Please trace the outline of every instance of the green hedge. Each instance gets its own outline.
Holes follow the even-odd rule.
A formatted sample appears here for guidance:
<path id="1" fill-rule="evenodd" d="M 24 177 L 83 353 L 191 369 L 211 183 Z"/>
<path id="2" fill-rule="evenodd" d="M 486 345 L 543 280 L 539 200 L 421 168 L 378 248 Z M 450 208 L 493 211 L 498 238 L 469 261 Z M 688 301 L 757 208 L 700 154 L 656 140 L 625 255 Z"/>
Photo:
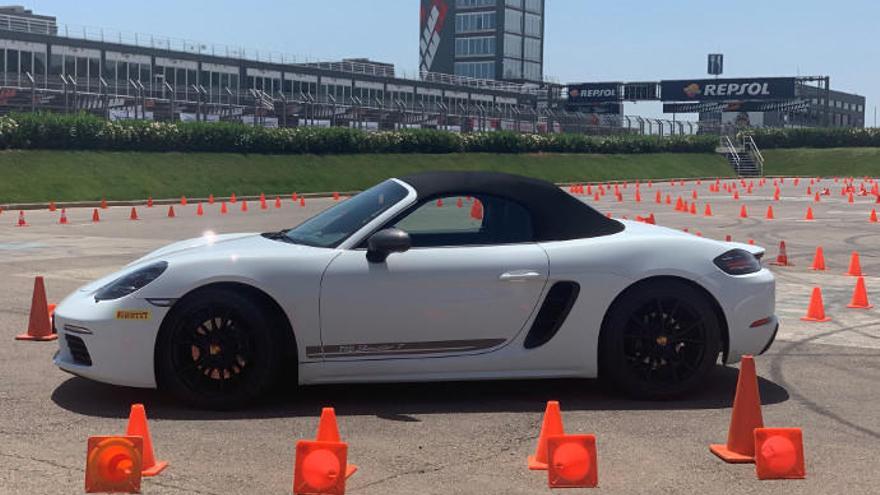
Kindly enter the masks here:
<path id="1" fill-rule="evenodd" d="M 286 154 L 417 153 L 490 152 L 505 153 L 550 152 L 573 153 L 610 153 L 713 152 L 718 138 L 703 136 L 680 136 L 665 138 L 646 136 L 620 136 L 600 137 L 575 134 L 517 134 L 509 132 L 459 133 L 429 130 L 411 130 L 368 132 L 345 128 L 307 128 L 269 129 L 230 123 L 173 123 L 142 121 L 109 122 L 91 115 L 37 114 L 19 114 L 0 117 L 0 148 L 32 149 L 158 151 L 187 151 Z"/>
<path id="2" fill-rule="evenodd" d="M 854 147 L 880 147 L 880 128 L 845 128 L 835 129 L 805 128 L 773 129 L 751 129 L 749 132 L 754 138 L 758 147 L 762 149 L 785 148 L 831 148 Z"/>

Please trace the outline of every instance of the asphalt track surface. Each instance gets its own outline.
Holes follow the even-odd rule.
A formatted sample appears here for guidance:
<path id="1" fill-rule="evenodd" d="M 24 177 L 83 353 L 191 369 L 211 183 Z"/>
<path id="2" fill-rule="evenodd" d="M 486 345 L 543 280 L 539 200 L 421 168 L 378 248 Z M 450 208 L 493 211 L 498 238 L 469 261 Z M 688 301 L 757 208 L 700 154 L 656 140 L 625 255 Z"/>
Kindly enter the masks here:
<path id="1" fill-rule="evenodd" d="M 26 328 L 34 275 L 45 275 L 50 302 L 161 245 L 212 230 L 216 232 L 267 231 L 293 225 L 333 203 L 331 199 L 310 199 L 304 208 L 285 200 L 283 208 L 262 211 L 253 202 L 246 214 L 236 206 L 221 218 L 218 205 L 208 206 L 204 217 L 195 216 L 196 205 L 176 206 L 177 218 L 166 218 L 167 207 L 139 208 L 141 221 L 128 221 L 129 208 L 101 210 L 102 222 L 91 223 L 91 209 L 67 210 L 71 225 L 57 225 L 58 212 L 28 211 L 29 228 L 14 227 L 16 212 L 0 213 L 0 472 L 0 494 L 82 492 L 87 439 L 90 435 L 123 433 L 130 403 L 145 402 L 158 457 L 172 463 L 162 475 L 144 480 L 144 493 L 290 493 L 295 441 L 313 436 L 321 406 L 335 406 L 343 439 L 349 443 L 349 459 L 361 469 L 348 483 L 348 494 L 521 494 L 548 493 L 546 474 L 526 470 L 525 457 L 534 450 L 545 400 L 560 399 L 567 431 L 598 435 L 600 491 L 613 493 L 880 493 L 877 456 L 880 446 L 880 311 L 846 309 L 856 279 L 844 275 L 851 251 L 859 250 L 871 299 L 880 304 L 880 224 L 867 223 L 874 197 L 855 196 L 854 205 L 840 195 L 841 184 L 825 180 L 832 193 L 816 204 L 805 193 L 805 181 L 795 188 L 790 178 L 783 184 L 781 201 L 774 202 L 771 182 L 736 201 L 726 192 L 708 194 L 708 182 L 670 186 L 668 182 L 641 186 L 642 203 L 633 202 L 634 185 L 622 190 L 624 202 L 616 202 L 610 193 L 598 202 L 583 195 L 584 200 L 615 216 L 655 214 L 658 223 L 717 238 L 752 239 L 768 248 L 768 260 L 776 256 L 779 240 L 785 240 L 795 266 L 774 268 L 778 278 L 777 305 L 782 324 L 778 340 L 767 354 L 756 358 L 765 425 L 804 428 L 807 479 L 798 481 L 757 481 L 752 465 L 725 465 L 708 451 L 708 444 L 725 442 L 738 368 L 718 366 L 709 388 L 686 400 L 662 403 L 629 401 L 607 394 L 594 380 L 568 380 L 305 387 L 278 392 L 265 403 L 247 411 L 219 413 L 186 409 L 159 392 L 101 385 L 67 375 L 51 365 L 56 343 L 15 342 L 12 337 Z M 831 323 L 801 322 L 812 286 L 821 285 Z M 692 190 L 698 190 L 698 215 L 683 214 L 653 200 L 656 190 L 689 200 Z M 808 270 L 815 247 L 824 247 L 829 271 L 815 272 Z M 806 206 L 812 206 L 817 220 L 803 222 Z M 769 204 L 775 209 L 776 220 L 762 218 Z M 711 202 L 714 217 L 702 216 L 705 201 Z M 747 205 L 750 218 L 739 218 L 740 204 Z"/>

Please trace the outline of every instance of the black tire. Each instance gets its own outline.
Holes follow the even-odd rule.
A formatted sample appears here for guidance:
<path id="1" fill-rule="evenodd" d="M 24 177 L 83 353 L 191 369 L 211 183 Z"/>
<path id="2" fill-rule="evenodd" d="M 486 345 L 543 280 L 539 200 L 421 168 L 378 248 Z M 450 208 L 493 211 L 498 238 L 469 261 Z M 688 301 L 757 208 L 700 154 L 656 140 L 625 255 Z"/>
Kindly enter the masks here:
<path id="1" fill-rule="evenodd" d="M 186 403 L 197 408 L 223 410 L 241 408 L 265 394 L 275 384 L 281 365 L 280 343 L 276 341 L 277 332 L 268 309 L 246 294 L 227 288 L 206 288 L 189 295 L 177 304 L 162 327 L 157 340 L 156 351 L 157 378 L 160 387 Z"/>
<path id="2" fill-rule="evenodd" d="M 703 292 L 685 282 L 672 279 L 660 279 L 641 283 L 629 289 L 613 304 L 604 320 L 600 336 L 599 354 L 600 378 L 610 389 L 638 399 L 662 400 L 676 398 L 700 388 L 713 370 L 722 347 L 722 334 L 721 325 L 711 303 Z"/>

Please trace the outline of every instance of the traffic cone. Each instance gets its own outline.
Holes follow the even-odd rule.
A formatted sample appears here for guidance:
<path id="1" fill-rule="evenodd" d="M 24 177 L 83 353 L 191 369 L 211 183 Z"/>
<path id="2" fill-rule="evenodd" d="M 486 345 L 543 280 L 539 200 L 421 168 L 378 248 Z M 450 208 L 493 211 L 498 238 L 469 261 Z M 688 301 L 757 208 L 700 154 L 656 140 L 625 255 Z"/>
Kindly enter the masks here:
<path id="1" fill-rule="evenodd" d="M 28 225 L 25 219 L 24 211 L 20 209 L 19 215 L 16 226 L 19 227 L 24 227 L 28 226 Z"/>
<path id="2" fill-rule="evenodd" d="M 152 208 L 153 206 L 153 199 L 150 195 L 150 197 L 148 197 L 147 204 L 146 203 L 147 208 Z"/>
<path id="3" fill-rule="evenodd" d="M 322 409 L 316 440 L 301 440 L 297 442 L 293 490 L 294 494 L 344 494 L 345 488 L 345 481 L 357 471 L 357 466 L 347 463 L 347 444 L 342 442 L 339 435 L 334 409 L 329 407 Z"/>
<path id="4" fill-rule="evenodd" d="M 665 197 L 665 204 L 670 205 L 671 203 L 671 195 L 667 194 Z"/>
<path id="5" fill-rule="evenodd" d="M 182 196 L 180 202 L 181 206 L 186 206 L 188 203 L 187 198 L 184 196 Z"/>
<path id="6" fill-rule="evenodd" d="M 263 196 L 261 192 L 260 205 L 261 210 L 266 210 L 268 209 L 268 205 L 264 195 Z"/>
<path id="7" fill-rule="evenodd" d="M 170 205 L 167 213 L 167 217 L 170 218 L 175 218 L 176 216 L 173 206 L 174 205 Z"/>
<path id="8" fill-rule="evenodd" d="M 338 201 L 340 198 L 340 196 L 338 192 L 334 192 L 333 195 L 333 199 L 334 201 Z"/>
<path id="9" fill-rule="evenodd" d="M 100 216 L 99 212 L 97 208 L 96 207 L 93 211 L 92 220 L 93 223 L 97 223 L 100 222 Z"/>
<path id="10" fill-rule="evenodd" d="M 136 436 L 96 436 L 88 438 L 85 477 L 85 493 L 141 493 L 141 489 L 143 457 L 143 438 Z"/>
<path id="11" fill-rule="evenodd" d="M 696 210 L 695 202 L 693 202 L 690 204 L 689 213 L 692 215 L 696 215 L 697 211 Z"/>
<path id="12" fill-rule="evenodd" d="M 230 203 L 235 204 L 237 201 L 236 194 L 233 192 L 230 197 Z"/>
<path id="13" fill-rule="evenodd" d="M 707 202 L 705 208 L 704 212 L 704 216 L 709 217 L 713 216 L 712 209 L 710 203 Z"/>
<path id="14" fill-rule="evenodd" d="M 826 322 L 831 320 L 831 318 L 826 316 L 820 287 L 817 286 L 813 288 L 808 308 L 807 315 L 800 319 L 804 321 L 819 322 Z"/>
<path id="15" fill-rule="evenodd" d="M 848 272 L 845 275 L 858 277 L 862 275 L 862 271 L 860 265 L 860 259 L 858 251 L 852 251 Z"/>
<path id="16" fill-rule="evenodd" d="M 805 220 L 808 221 L 812 221 L 814 220 L 814 216 L 812 208 L 808 206 L 807 210 L 806 211 Z"/>
<path id="17" fill-rule="evenodd" d="M 868 299 L 864 277 L 860 276 L 857 281 L 851 301 L 847 306 L 848 308 L 859 309 L 869 309 L 874 306 L 869 303 Z"/>
<path id="18" fill-rule="evenodd" d="M 306 205 L 305 197 L 303 196 L 301 196 L 299 201 L 300 207 L 305 207 Z"/>
<path id="19" fill-rule="evenodd" d="M 560 406 L 558 401 L 548 401 L 546 406 L 541 429 L 538 439 L 538 444 L 534 455 L 528 456 L 527 461 L 529 470 L 547 470 L 549 461 L 547 439 L 552 436 L 564 435 L 564 429 L 561 415 Z"/>
<path id="20" fill-rule="evenodd" d="M 824 254 L 823 248 L 819 245 L 816 250 L 813 263 L 810 269 L 816 271 L 824 271 L 826 270 Z"/>
<path id="21" fill-rule="evenodd" d="M 59 220 L 59 224 L 64 225 L 68 224 L 68 219 L 66 213 L 66 209 L 62 208 L 61 213 Z"/>
<path id="22" fill-rule="evenodd" d="M 443 203 L 442 198 L 438 198 L 437 203 L 436 201 L 436 206 L 439 207 L 443 207 Z"/>
<path id="23" fill-rule="evenodd" d="M 658 190 L 655 195 L 655 202 L 658 204 L 662 203 L 662 195 L 660 191 Z"/>
<path id="24" fill-rule="evenodd" d="M 242 200 L 240 209 L 242 212 L 246 212 L 248 211 L 248 207 L 247 200 Z"/>
<path id="25" fill-rule="evenodd" d="M 749 463 L 754 462 L 755 449 L 753 433 L 754 429 L 763 427 L 763 422 L 761 410 L 761 402 L 753 357 L 749 355 L 743 355 L 737 383 L 730 425 L 726 444 L 710 444 L 710 451 L 727 463 Z"/>
<path id="26" fill-rule="evenodd" d="M 462 208 L 463 206 L 463 202 L 462 198 L 458 198 L 456 202 L 456 207 L 458 208 Z"/>
<path id="27" fill-rule="evenodd" d="M 773 205 L 768 205 L 768 208 L 766 213 L 766 217 L 764 217 L 768 220 L 772 220 L 775 219 L 774 212 L 772 206 Z"/>
<path id="28" fill-rule="evenodd" d="M 54 201 L 52 201 L 49 203 L 48 210 L 51 212 L 55 212 L 57 209 L 56 205 Z"/>
<path id="29" fill-rule="evenodd" d="M 732 242 L 732 236 L 730 234 L 726 234 L 725 237 L 725 241 L 728 242 Z"/>
<path id="30" fill-rule="evenodd" d="M 43 276 L 37 276 L 35 278 L 27 332 L 16 336 L 14 340 L 37 341 L 51 341 L 57 339 L 57 333 L 53 332 L 51 321 L 51 315 L 54 310 L 54 305 L 50 306 L 47 302 L 46 290 Z"/>
<path id="31" fill-rule="evenodd" d="M 471 208 L 470 213 L 470 217 L 476 220 L 483 220 L 483 209 L 481 201 L 474 201 Z"/>
<path id="32" fill-rule="evenodd" d="M 635 192 L 634 198 L 637 203 L 641 202 L 641 195 L 639 190 L 637 188 Z"/>
<path id="33" fill-rule="evenodd" d="M 108 207 L 108 205 L 106 199 L 102 198 L 100 205 L 100 208 L 103 209 L 107 209 Z"/>
<path id="34" fill-rule="evenodd" d="M 298 196 L 296 192 L 293 192 L 291 195 L 291 199 L 293 202 L 297 202 L 298 200 Z"/>
<path id="35" fill-rule="evenodd" d="M 743 204 L 741 207 L 739 216 L 742 218 L 747 218 L 748 216 L 746 205 Z"/>
<path id="36" fill-rule="evenodd" d="M 221 215 L 225 215 L 228 213 L 228 209 L 227 204 L 225 201 L 221 203 L 221 208 L 220 213 Z"/>
<path id="37" fill-rule="evenodd" d="M 213 205 L 215 202 L 214 196 L 213 194 L 209 194 L 208 203 L 209 205 Z"/>
<path id="38" fill-rule="evenodd" d="M 149 477 L 157 475 L 168 466 L 168 462 L 164 461 L 156 461 L 154 453 L 145 410 L 143 404 L 132 404 L 126 434 L 130 436 L 138 436 L 143 438 L 143 454 L 142 475 Z"/>
<path id="39" fill-rule="evenodd" d="M 139 220 L 139 219 L 136 208 L 134 207 L 132 207 L 130 213 L 130 220 L 134 221 Z"/>
<path id="40" fill-rule="evenodd" d="M 595 435 L 555 435 L 547 438 L 549 462 L 548 467 L 548 487 L 553 488 L 592 488 L 598 486 L 597 453 Z"/>
<path id="41" fill-rule="evenodd" d="M 785 241 L 780 241 L 779 248 L 779 253 L 775 261 L 771 262 L 772 265 L 781 266 L 792 266 L 789 262 L 787 257 L 787 253 Z"/>
<path id="42" fill-rule="evenodd" d="M 204 215 L 204 211 L 202 203 L 199 203 L 197 207 L 196 214 L 198 216 L 202 216 Z"/>
<path id="43" fill-rule="evenodd" d="M 878 223 L 878 216 L 876 210 L 877 209 L 872 209 L 869 218 L 869 222 L 872 223 Z"/>
<path id="44" fill-rule="evenodd" d="M 656 225 L 656 220 L 653 212 L 652 211 L 646 219 L 646 222 L 652 225 Z"/>
<path id="45" fill-rule="evenodd" d="M 278 209 L 282 208 L 282 203 L 279 196 L 276 196 L 274 205 L 276 209 Z"/>
<path id="46" fill-rule="evenodd" d="M 759 480 L 778 479 L 802 479 L 806 478 L 803 445 L 802 430 L 798 428 L 757 428 L 754 433 L 756 473 Z"/>

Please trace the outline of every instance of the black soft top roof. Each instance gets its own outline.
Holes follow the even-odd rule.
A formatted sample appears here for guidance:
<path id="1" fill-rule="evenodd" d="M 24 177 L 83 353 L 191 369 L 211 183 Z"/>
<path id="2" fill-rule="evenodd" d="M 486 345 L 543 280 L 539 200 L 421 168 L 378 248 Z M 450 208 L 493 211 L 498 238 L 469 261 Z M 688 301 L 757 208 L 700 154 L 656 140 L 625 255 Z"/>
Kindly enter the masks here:
<path id="1" fill-rule="evenodd" d="M 418 201 L 451 195 L 487 195 L 503 198 L 519 203 L 531 212 L 536 241 L 554 241 L 593 237 L 612 234 L 624 230 L 621 223 L 608 218 L 551 183 L 538 179 L 510 174 L 494 172 L 437 171 L 414 174 L 399 178 L 416 189 Z"/>

